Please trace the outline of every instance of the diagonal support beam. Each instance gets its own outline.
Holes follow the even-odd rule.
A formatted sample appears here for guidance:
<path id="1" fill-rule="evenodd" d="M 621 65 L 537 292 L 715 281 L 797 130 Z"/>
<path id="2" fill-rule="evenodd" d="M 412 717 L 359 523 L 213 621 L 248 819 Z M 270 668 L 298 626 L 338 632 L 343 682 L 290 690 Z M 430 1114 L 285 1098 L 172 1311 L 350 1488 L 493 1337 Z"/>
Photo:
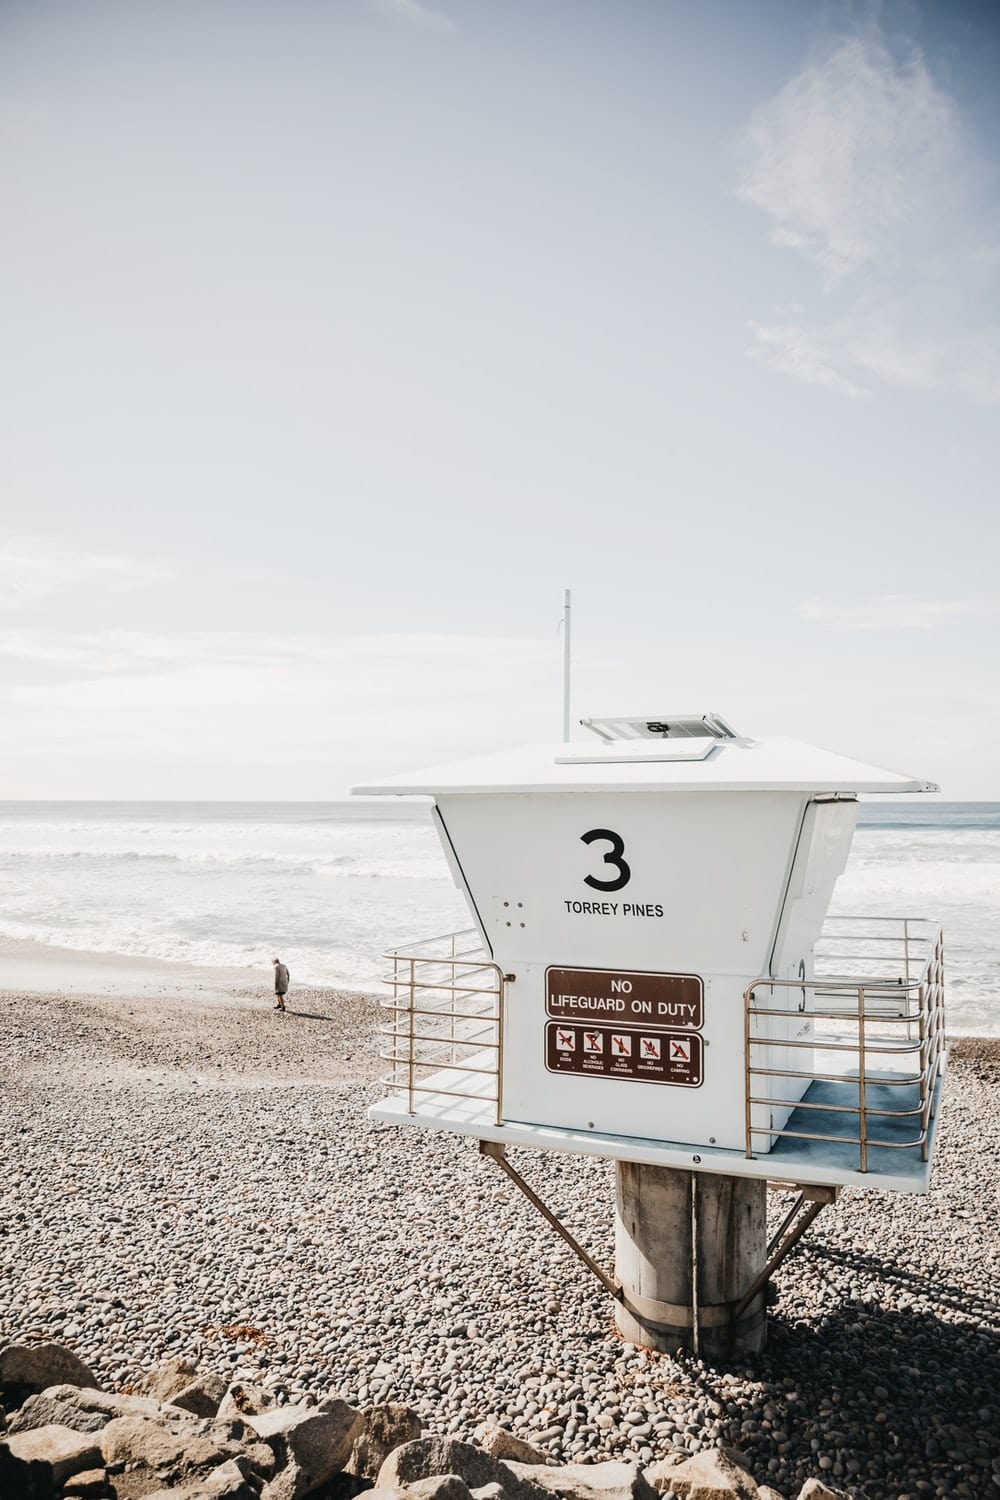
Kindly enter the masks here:
<path id="1" fill-rule="evenodd" d="M 804 1201 L 804 1194 L 798 1201 L 782 1225 L 775 1239 L 785 1236 L 775 1249 L 773 1239 L 768 1248 L 771 1252 L 763 1269 L 751 1284 L 732 1312 L 732 1322 L 735 1323 L 770 1279 L 776 1268 L 780 1265 L 825 1206 L 828 1199 L 810 1202 L 793 1226 L 788 1228 L 796 1212 Z"/>
<path id="2" fill-rule="evenodd" d="M 479 1154 L 493 1159 L 533 1206 L 564 1240 L 574 1253 L 600 1281 L 608 1293 L 617 1301 L 622 1301 L 623 1291 L 579 1243 L 515 1168 L 507 1161 L 503 1143 L 479 1140 Z"/>

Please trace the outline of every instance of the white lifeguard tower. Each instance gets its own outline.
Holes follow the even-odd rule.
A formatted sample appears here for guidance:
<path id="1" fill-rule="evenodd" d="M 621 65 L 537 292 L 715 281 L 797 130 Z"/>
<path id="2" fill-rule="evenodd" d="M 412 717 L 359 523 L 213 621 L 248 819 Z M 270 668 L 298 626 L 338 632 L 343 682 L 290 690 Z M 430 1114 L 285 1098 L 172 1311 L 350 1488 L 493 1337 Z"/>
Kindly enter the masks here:
<path id="1" fill-rule="evenodd" d="M 385 1028 L 389 1095 L 370 1111 L 375 1119 L 475 1136 L 616 1296 L 618 1327 L 632 1341 L 670 1350 L 684 1344 L 707 1353 L 763 1344 L 766 1281 L 812 1218 L 847 1183 L 918 1193 L 927 1189 L 944 1058 L 942 945 L 938 925 L 920 917 L 827 917 L 834 886 L 846 863 L 861 793 L 931 792 L 935 785 L 791 740 L 745 738 L 712 713 L 584 720 L 592 741 L 527 747 L 440 766 L 355 789 L 365 795 L 431 796 L 440 840 L 475 924 L 471 931 L 394 950 Z M 618 1162 L 615 1278 L 596 1266 L 506 1159 L 508 1144 L 596 1155 Z M 768 1180 L 801 1187 L 799 1201 L 773 1244 L 766 1244 L 765 1195 Z"/>

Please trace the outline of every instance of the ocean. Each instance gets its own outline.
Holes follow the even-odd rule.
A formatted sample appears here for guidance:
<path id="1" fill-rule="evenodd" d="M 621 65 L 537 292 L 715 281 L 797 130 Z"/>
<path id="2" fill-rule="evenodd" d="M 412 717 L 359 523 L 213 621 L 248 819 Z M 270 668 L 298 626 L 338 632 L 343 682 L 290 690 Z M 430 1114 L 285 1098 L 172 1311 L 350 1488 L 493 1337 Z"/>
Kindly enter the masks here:
<path id="1" fill-rule="evenodd" d="M 269 974 L 271 957 L 280 953 L 300 983 L 379 990 L 383 950 L 407 940 L 443 934 L 470 924 L 465 902 L 453 885 L 425 804 L 357 803 L 0 803 L 0 939 L 23 939 L 64 949 L 160 959 Z M 945 927 L 948 1025 L 954 1032 L 1000 1035 L 1000 803 L 923 803 L 864 803 L 847 871 L 836 889 L 835 912 L 935 916 Z"/>

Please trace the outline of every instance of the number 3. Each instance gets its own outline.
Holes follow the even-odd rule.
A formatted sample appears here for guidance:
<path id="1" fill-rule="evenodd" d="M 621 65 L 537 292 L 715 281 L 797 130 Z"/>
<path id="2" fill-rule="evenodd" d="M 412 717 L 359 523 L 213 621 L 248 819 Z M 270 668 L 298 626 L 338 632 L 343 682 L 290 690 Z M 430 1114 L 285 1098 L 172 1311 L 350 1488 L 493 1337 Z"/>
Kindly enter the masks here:
<path id="1" fill-rule="evenodd" d="M 625 849 L 624 842 L 620 835 L 608 829 L 595 828 L 581 836 L 581 841 L 588 845 L 597 840 L 607 840 L 611 846 L 611 852 L 605 853 L 602 861 L 616 868 L 619 872 L 616 878 L 605 880 L 589 875 L 584 877 L 584 882 L 594 889 L 607 892 L 614 892 L 622 889 L 631 879 L 631 869 L 623 857 Z"/>

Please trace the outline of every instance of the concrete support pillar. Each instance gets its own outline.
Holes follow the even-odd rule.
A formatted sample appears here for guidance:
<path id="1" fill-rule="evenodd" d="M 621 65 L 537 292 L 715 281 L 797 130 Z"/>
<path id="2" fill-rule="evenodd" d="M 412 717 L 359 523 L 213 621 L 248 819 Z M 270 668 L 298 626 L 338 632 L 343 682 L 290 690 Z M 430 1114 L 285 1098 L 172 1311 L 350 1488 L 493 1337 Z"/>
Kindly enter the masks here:
<path id="1" fill-rule="evenodd" d="M 621 1334 L 632 1343 L 669 1353 L 682 1347 L 711 1359 L 742 1350 L 761 1350 L 766 1338 L 765 1292 L 760 1293 L 733 1326 L 731 1312 L 766 1261 L 766 1181 L 622 1162 L 617 1165 L 616 1239 L 616 1272 L 625 1300 L 617 1304 L 616 1323 Z"/>

